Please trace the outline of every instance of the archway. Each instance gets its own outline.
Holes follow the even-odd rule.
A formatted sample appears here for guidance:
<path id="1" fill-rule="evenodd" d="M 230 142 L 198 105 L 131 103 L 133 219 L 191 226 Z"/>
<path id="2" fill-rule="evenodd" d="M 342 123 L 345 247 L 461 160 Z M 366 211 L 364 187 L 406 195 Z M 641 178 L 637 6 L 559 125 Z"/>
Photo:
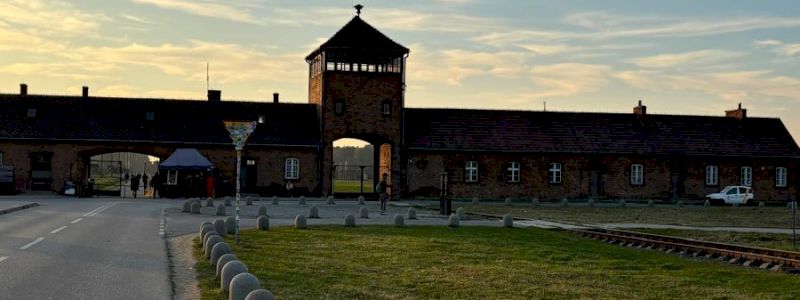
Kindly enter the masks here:
<path id="1" fill-rule="evenodd" d="M 333 162 L 332 171 L 333 193 L 336 195 L 345 195 L 368 194 L 373 193 L 375 170 L 374 166 L 375 158 L 375 151 L 373 145 L 363 140 L 348 138 L 342 138 L 333 142 Z"/>
<path id="2" fill-rule="evenodd" d="M 160 159 L 151 155 L 132 152 L 114 152 L 110 153 L 98 154 L 90 157 L 87 177 L 93 182 L 91 190 L 94 195 L 102 195 L 128 197 L 145 197 L 152 196 L 152 192 L 151 183 L 153 176 L 158 170 Z"/>

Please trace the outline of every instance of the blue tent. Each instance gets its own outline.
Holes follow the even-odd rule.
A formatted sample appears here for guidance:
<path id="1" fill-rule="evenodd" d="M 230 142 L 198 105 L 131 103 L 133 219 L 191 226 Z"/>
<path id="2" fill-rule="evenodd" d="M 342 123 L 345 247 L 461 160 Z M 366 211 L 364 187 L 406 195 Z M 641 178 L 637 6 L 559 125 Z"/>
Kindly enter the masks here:
<path id="1" fill-rule="evenodd" d="M 167 159 L 160 163 L 160 169 L 185 170 L 207 170 L 213 168 L 213 164 L 204 156 L 195 149 L 193 148 L 179 148 Z"/>

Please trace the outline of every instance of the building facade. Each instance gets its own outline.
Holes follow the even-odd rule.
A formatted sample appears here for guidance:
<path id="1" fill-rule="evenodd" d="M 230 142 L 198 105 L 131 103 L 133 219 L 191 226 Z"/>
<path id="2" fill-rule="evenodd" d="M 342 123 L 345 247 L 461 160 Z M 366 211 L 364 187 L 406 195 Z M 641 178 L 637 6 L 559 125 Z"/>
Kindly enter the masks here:
<path id="1" fill-rule="evenodd" d="M 613 198 L 696 199 L 729 185 L 752 185 L 758 200 L 783 201 L 797 198 L 800 150 L 780 119 L 747 117 L 746 110 L 740 107 L 718 117 L 650 114 L 640 102 L 631 113 L 603 113 L 405 108 L 406 60 L 410 52 L 356 16 L 325 43 L 306 57 L 309 68 L 308 104 L 281 103 L 276 95 L 272 102 L 221 101 L 219 91 L 209 91 L 209 98 L 201 101 L 91 97 L 86 87 L 80 97 L 29 95 L 26 84 L 21 85 L 19 94 L 0 94 L 0 165 L 14 166 L 16 191 L 59 190 L 66 179 L 84 183 L 89 176 L 89 160 L 93 155 L 116 152 L 133 152 L 157 156 L 163 160 L 178 148 L 195 148 L 214 164 L 217 174 L 229 184 L 235 177 L 235 153 L 222 122 L 226 120 L 258 120 L 259 124 L 244 150 L 243 169 L 248 173 L 246 191 L 267 195 L 282 194 L 287 183 L 292 183 L 295 194 L 330 195 L 333 190 L 333 142 L 342 138 L 357 138 L 374 145 L 374 181 L 385 175 L 390 181 L 394 197 L 438 197 L 445 181 L 450 197 Z M 230 191 L 231 183 L 220 189 Z"/>

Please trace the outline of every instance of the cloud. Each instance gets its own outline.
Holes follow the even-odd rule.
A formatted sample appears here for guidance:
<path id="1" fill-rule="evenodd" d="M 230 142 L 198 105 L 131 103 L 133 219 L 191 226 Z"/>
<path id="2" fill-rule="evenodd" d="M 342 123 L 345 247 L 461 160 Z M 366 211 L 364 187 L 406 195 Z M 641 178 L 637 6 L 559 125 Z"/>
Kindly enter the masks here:
<path id="1" fill-rule="evenodd" d="M 573 63 L 560 63 L 556 64 L 537 66 L 533 67 L 530 72 L 533 81 L 536 85 L 536 92 L 530 93 L 529 96 L 536 99 L 543 99 L 578 95 L 579 94 L 597 91 L 607 85 L 612 70 L 610 66 L 604 65 Z"/>
<path id="2" fill-rule="evenodd" d="M 770 40 L 757 40 L 753 43 L 760 47 L 767 47 L 772 48 L 774 52 L 778 53 L 780 55 L 790 57 L 800 54 L 800 43 L 784 43 L 783 41 L 768 39 Z"/>
<path id="3" fill-rule="evenodd" d="M 5 73 L 17 75 L 41 77 L 41 76 L 65 78 L 80 80 L 85 80 L 105 78 L 116 68 L 112 65 L 94 62 L 55 62 L 53 63 L 16 63 L 0 67 L 0 73 Z"/>
<path id="4" fill-rule="evenodd" d="M 68 3 L 60 1 L 18 0 L 9 0 L 0 2 L 0 20 L 4 23 L 12 25 L 17 28 L 23 28 L 27 32 L 35 32 L 43 34 L 77 34 L 91 31 L 99 27 L 100 23 L 109 19 L 105 15 L 97 13 L 91 13 L 79 10 L 73 7 Z"/>
<path id="5" fill-rule="evenodd" d="M 555 55 L 560 54 L 571 53 L 585 50 L 585 47 L 580 47 L 572 46 L 564 44 L 522 44 L 518 46 L 538 55 Z"/>
<path id="6" fill-rule="evenodd" d="M 766 70 L 729 72 L 702 74 L 671 74 L 658 70 L 641 70 L 637 71 L 624 71 L 616 73 L 615 77 L 622 80 L 632 86 L 653 92 L 674 91 L 691 91 L 700 92 L 719 97 L 723 99 L 732 101 L 753 100 L 759 100 L 776 97 L 790 99 L 800 102 L 800 97 L 797 93 L 800 88 L 800 78 L 778 75 Z"/>
<path id="7" fill-rule="evenodd" d="M 416 54 L 409 58 L 409 77 L 415 81 L 441 82 L 451 85 L 460 85 L 463 79 L 475 76 L 491 76 L 503 78 L 510 78 L 527 74 L 528 68 L 525 61 L 529 54 L 522 52 L 503 51 L 493 52 L 472 51 L 460 49 L 451 49 L 436 51 L 431 51 L 420 45 L 412 45 Z"/>
<path id="8" fill-rule="evenodd" d="M 784 44 L 781 41 L 772 39 L 767 39 L 769 40 L 757 40 L 753 43 L 759 46 L 763 46 L 765 47 L 768 46 L 778 46 Z"/>
<path id="9" fill-rule="evenodd" d="M 155 23 L 144 18 L 126 14 L 122 14 L 121 16 L 126 19 L 134 22 L 137 23 L 145 25 L 154 25 Z"/>
<path id="10" fill-rule="evenodd" d="M 724 50 L 708 49 L 689 52 L 661 54 L 653 56 L 643 57 L 628 60 L 628 62 L 632 63 L 644 68 L 663 68 L 692 65 L 693 66 L 704 66 L 710 63 L 721 61 L 743 56 L 745 53 Z"/>
<path id="11" fill-rule="evenodd" d="M 133 2 L 152 5 L 162 8 L 176 10 L 195 15 L 221 19 L 230 21 L 260 25 L 266 24 L 245 10 L 230 4 L 237 2 L 198 0 L 132 0 Z"/>

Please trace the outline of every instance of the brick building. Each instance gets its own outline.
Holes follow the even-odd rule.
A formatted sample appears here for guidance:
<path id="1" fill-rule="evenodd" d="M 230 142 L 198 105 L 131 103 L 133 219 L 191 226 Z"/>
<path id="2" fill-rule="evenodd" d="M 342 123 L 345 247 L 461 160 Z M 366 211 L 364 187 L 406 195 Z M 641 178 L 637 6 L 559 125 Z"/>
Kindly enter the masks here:
<path id="1" fill-rule="evenodd" d="M 357 16 L 305 58 L 309 66 L 308 104 L 281 103 L 276 95 L 272 102 L 220 101 L 220 91 L 209 91 L 209 98 L 201 101 L 91 97 L 86 87 L 81 97 L 30 95 L 22 84 L 19 94 L 0 94 L 0 164 L 15 166 L 17 190 L 35 189 L 58 190 L 64 180 L 86 181 L 90 156 L 113 152 L 135 152 L 165 158 L 178 148 L 194 147 L 211 160 L 222 178 L 235 178 L 235 155 L 222 121 L 227 120 L 262 120 L 245 148 L 243 163 L 249 191 L 276 195 L 290 181 L 299 193 L 318 195 L 332 193 L 332 143 L 341 138 L 358 138 L 374 145 L 374 179 L 385 173 L 390 177 L 393 194 L 403 196 L 438 196 L 441 180 L 446 173 L 449 191 L 454 197 L 627 198 L 698 198 L 729 185 L 751 185 L 760 200 L 783 201 L 797 197 L 800 150 L 780 119 L 748 117 L 741 106 L 718 117 L 649 114 L 641 103 L 630 113 L 596 113 L 406 108 L 404 100 L 406 59 L 410 50 L 394 42 Z"/>

